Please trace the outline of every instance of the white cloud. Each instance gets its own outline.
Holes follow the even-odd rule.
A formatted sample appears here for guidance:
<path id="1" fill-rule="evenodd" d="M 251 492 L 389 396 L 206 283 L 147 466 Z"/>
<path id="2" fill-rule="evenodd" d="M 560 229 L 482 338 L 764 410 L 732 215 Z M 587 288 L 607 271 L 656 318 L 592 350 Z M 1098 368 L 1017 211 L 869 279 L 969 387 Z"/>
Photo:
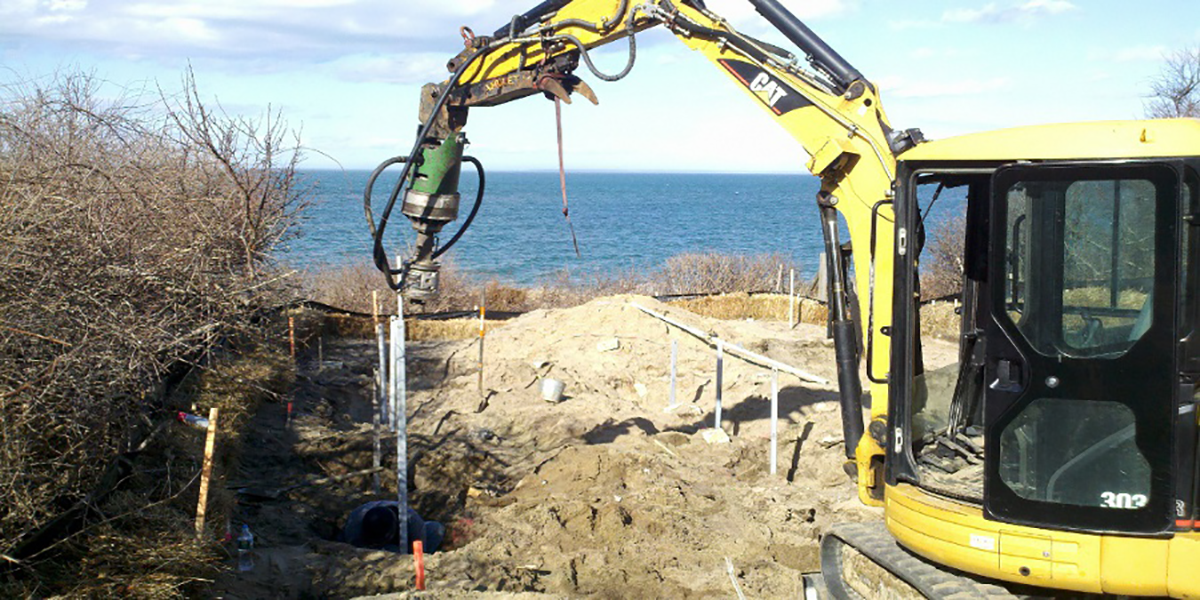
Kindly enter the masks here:
<path id="1" fill-rule="evenodd" d="M 368 52 L 444 52 L 447 59 L 462 47 L 457 28 L 466 24 L 483 33 L 530 7 L 529 0 L 261 0 L 182 0 L 171 2 L 104 0 L 6 0 L 0 3 L 0 37 L 23 43 L 73 45 L 94 52 L 123 56 L 258 58 L 273 58 L 283 61 L 332 60 L 342 56 Z"/>
<path id="2" fill-rule="evenodd" d="M 946 82 L 932 82 L 913 80 L 895 76 L 886 76 L 878 79 L 876 83 L 883 92 L 886 97 L 907 98 L 913 99 L 920 98 L 933 98 L 956 97 L 988 94 L 1010 87 L 1011 81 L 1005 77 L 996 77 L 985 79 L 970 78 Z"/>
<path id="3" fill-rule="evenodd" d="M 798 17 L 802 19 L 818 19 L 843 14 L 856 8 L 857 3 L 851 0 L 781 0 L 781 4 Z M 733 22 L 735 26 L 746 27 L 748 23 L 762 20 L 750 3 L 745 0 L 704 0 L 709 10 Z"/>
<path id="4" fill-rule="evenodd" d="M 439 53 L 415 53 L 403 55 L 388 55 L 370 54 L 346 56 L 331 62 L 325 66 L 341 79 L 358 82 L 413 83 L 421 83 L 444 79 L 448 76 L 446 66 L 447 56 Z"/>
<path id="5" fill-rule="evenodd" d="M 1148 45 L 1123 48 L 1118 50 L 1112 54 L 1111 59 L 1117 62 L 1142 62 L 1146 61 L 1161 62 L 1170 50 L 1164 45 Z"/>
<path id="6" fill-rule="evenodd" d="M 48 10 L 52 12 L 62 11 L 73 12 L 83 10 L 87 5 L 87 0 L 49 0 L 46 4 Z"/>
<path id="7" fill-rule="evenodd" d="M 374 75 L 376 81 L 404 82 L 425 77 L 431 72 L 444 77 L 444 62 L 462 50 L 459 26 L 467 25 L 483 36 L 536 5 L 538 0 L 177 0 L 0 0 L 0 38 L 11 43 L 45 46 L 123 58 L 154 59 L 175 65 L 183 57 L 191 60 L 214 59 L 229 61 L 229 68 L 241 71 L 248 62 L 260 69 L 286 70 L 316 63 L 337 63 L 340 76 L 360 80 Z M 803 19 L 817 19 L 842 14 L 855 9 L 859 0 L 783 0 L 785 5 Z M 710 9 L 745 27 L 752 34 L 771 30 L 745 0 L 709 0 Z M 652 46 L 656 38 L 649 36 L 646 42 Z"/>
<path id="8" fill-rule="evenodd" d="M 976 23 L 997 24 L 1018 22 L 1019 23 L 1030 23 L 1045 17 L 1057 15 L 1079 9 L 1076 5 L 1066 0 L 1030 0 L 1022 4 L 1015 4 L 1002 7 L 993 2 L 976 9 L 956 9 L 946 11 L 942 17 L 942 21 L 948 23 Z"/>
<path id="9" fill-rule="evenodd" d="M 977 8 L 961 8 L 946 10 L 939 20 L 919 19 L 909 19 L 894 21 L 888 25 L 895 30 L 928 29 L 941 27 L 947 24 L 1009 24 L 1013 23 L 1028 25 L 1045 18 L 1062 14 L 1080 9 L 1076 4 L 1066 0 L 1029 0 L 1023 3 L 1015 3 L 1002 6 L 993 1 Z"/>
<path id="10" fill-rule="evenodd" d="M 922 47 L 917 47 L 909 52 L 909 57 L 914 60 L 949 59 L 956 58 L 962 55 L 962 51 L 957 48 L 944 48 Z"/>

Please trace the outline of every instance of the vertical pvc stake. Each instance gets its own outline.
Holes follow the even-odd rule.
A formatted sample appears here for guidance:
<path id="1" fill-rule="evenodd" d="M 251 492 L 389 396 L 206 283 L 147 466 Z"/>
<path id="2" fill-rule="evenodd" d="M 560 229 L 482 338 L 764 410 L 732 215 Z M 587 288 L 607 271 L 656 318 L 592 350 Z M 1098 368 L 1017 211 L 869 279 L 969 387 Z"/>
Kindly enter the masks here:
<path id="1" fill-rule="evenodd" d="M 399 354 L 396 349 L 396 317 L 392 316 L 388 321 L 388 431 L 396 431 L 396 379 L 400 378 L 400 371 L 396 366 L 396 356 Z"/>
<path id="2" fill-rule="evenodd" d="M 376 331 L 378 351 L 377 385 L 376 389 L 378 397 L 377 404 L 379 415 L 383 422 L 387 422 L 389 415 L 387 400 L 390 396 L 389 389 L 389 379 L 387 338 L 385 327 L 382 323 L 376 323 Z"/>
<path id="3" fill-rule="evenodd" d="M 676 408 L 677 404 L 676 390 L 677 382 L 677 353 L 678 347 L 677 340 L 673 339 L 671 347 L 670 372 L 670 380 L 669 405 L 671 409 Z"/>
<path id="4" fill-rule="evenodd" d="M 372 466 L 375 470 L 372 476 L 372 487 L 373 493 L 376 497 L 380 494 L 381 486 L 379 469 L 381 465 L 381 424 L 379 382 L 380 378 L 378 369 L 375 369 L 375 377 L 371 389 L 373 448 L 373 455 Z"/>
<path id="5" fill-rule="evenodd" d="M 771 383 L 770 433 L 769 468 L 770 475 L 775 475 L 777 470 L 778 428 L 778 394 L 779 390 L 778 383 L 778 369 L 773 369 Z"/>
<path id="6" fill-rule="evenodd" d="M 397 294 L 396 344 L 397 354 L 395 375 L 397 394 L 397 402 L 393 416 L 396 424 L 397 472 L 398 516 L 398 537 L 402 552 L 409 551 L 408 526 L 407 459 L 407 437 L 405 341 L 404 307 L 402 294 Z"/>
<path id="7" fill-rule="evenodd" d="M 722 417 L 722 398 L 723 376 L 723 355 L 724 351 L 723 342 L 719 340 L 717 342 L 716 375 L 716 382 L 715 393 L 716 395 L 714 421 L 714 429 L 721 429 Z"/>

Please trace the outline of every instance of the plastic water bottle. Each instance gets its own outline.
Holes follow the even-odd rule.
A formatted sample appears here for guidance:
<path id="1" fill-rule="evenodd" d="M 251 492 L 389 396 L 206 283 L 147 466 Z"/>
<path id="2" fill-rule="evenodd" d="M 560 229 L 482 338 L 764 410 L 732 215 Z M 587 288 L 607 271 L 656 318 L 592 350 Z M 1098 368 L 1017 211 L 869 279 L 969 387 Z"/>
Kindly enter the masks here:
<path id="1" fill-rule="evenodd" d="M 241 532 L 237 538 L 238 568 L 239 572 L 247 572 L 253 570 L 254 564 L 252 553 L 254 545 L 254 537 L 247 524 L 243 524 Z"/>
<path id="2" fill-rule="evenodd" d="M 209 426 L 209 420 L 206 418 L 187 413 L 181 411 L 177 413 L 177 420 L 189 426 L 199 429 L 206 430 Z"/>

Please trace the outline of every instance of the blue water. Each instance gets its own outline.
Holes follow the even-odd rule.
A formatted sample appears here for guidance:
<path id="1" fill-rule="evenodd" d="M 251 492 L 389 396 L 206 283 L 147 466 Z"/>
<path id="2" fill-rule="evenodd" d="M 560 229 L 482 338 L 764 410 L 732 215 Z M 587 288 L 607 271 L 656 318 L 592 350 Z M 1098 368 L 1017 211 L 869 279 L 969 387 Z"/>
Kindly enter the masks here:
<path id="1" fill-rule="evenodd" d="M 485 199 L 473 226 L 447 255 L 458 268 L 478 277 L 518 284 L 533 284 L 554 278 L 565 269 L 574 276 L 652 269 L 671 256 L 687 252 L 715 252 L 748 254 L 777 253 L 790 256 L 806 278 L 815 274 L 823 242 L 814 198 L 820 182 L 809 175 L 727 174 L 567 173 L 567 184 L 571 218 L 583 258 L 576 258 L 561 210 L 559 181 L 557 172 L 488 172 Z M 302 268 L 370 261 L 371 242 L 362 209 L 362 195 L 368 171 L 304 171 L 304 177 L 313 184 L 313 206 L 306 213 L 299 238 L 291 241 L 280 257 L 290 264 Z M 477 190 L 477 179 L 465 166 L 460 188 L 463 198 L 459 220 L 446 227 L 441 238 L 447 241 L 466 216 Z M 413 239 L 412 229 L 397 209 L 388 229 L 391 253 Z M 380 211 L 395 180 L 382 178 L 375 186 L 376 211 Z"/>

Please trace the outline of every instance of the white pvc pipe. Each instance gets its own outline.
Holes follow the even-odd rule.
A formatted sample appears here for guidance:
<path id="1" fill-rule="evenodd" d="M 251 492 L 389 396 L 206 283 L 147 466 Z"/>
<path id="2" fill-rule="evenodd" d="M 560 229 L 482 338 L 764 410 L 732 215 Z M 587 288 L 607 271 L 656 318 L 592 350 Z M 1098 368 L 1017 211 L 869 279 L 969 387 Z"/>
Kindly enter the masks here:
<path id="1" fill-rule="evenodd" d="M 673 339 L 671 349 L 669 406 L 673 409 L 677 406 L 676 388 L 677 382 L 677 357 L 678 345 L 677 340 Z"/>
<path id="2" fill-rule="evenodd" d="M 723 369 L 724 343 L 719 339 L 716 343 L 716 396 L 714 422 L 713 429 L 721 429 L 722 417 L 722 403 Z"/>
<path id="3" fill-rule="evenodd" d="M 769 473 L 774 476 L 777 472 L 778 423 L 778 370 L 773 368 L 771 383 L 770 433 L 769 466 Z"/>
<path id="4" fill-rule="evenodd" d="M 804 371 L 797 368 L 748 350 L 737 345 L 726 341 L 722 342 L 725 349 L 736 355 L 740 355 L 743 359 L 758 365 L 776 369 L 795 376 L 804 381 L 818 384 L 827 385 L 831 382 L 824 378 Z M 630 305 L 645 313 L 677 327 L 715 347 L 717 338 L 666 316 L 631 302 Z"/>
<path id="5" fill-rule="evenodd" d="M 387 338 L 385 327 L 382 323 L 376 323 L 376 331 L 379 361 L 377 372 L 376 403 L 381 421 L 387 422 L 389 418 L 389 413 L 387 400 L 390 396 L 389 389 L 389 380 L 388 357 Z"/>
<path id="6" fill-rule="evenodd" d="M 398 520 L 400 548 L 402 555 L 409 552 L 408 530 L 407 457 L 406 371 L 405 358 L 405 329 L 403 296 L 397 293 L 396 344 L 398 351 L 396 376 L 397 402 L 394 413 L 397 453 L 397 489 L 399 509 Z"/>

